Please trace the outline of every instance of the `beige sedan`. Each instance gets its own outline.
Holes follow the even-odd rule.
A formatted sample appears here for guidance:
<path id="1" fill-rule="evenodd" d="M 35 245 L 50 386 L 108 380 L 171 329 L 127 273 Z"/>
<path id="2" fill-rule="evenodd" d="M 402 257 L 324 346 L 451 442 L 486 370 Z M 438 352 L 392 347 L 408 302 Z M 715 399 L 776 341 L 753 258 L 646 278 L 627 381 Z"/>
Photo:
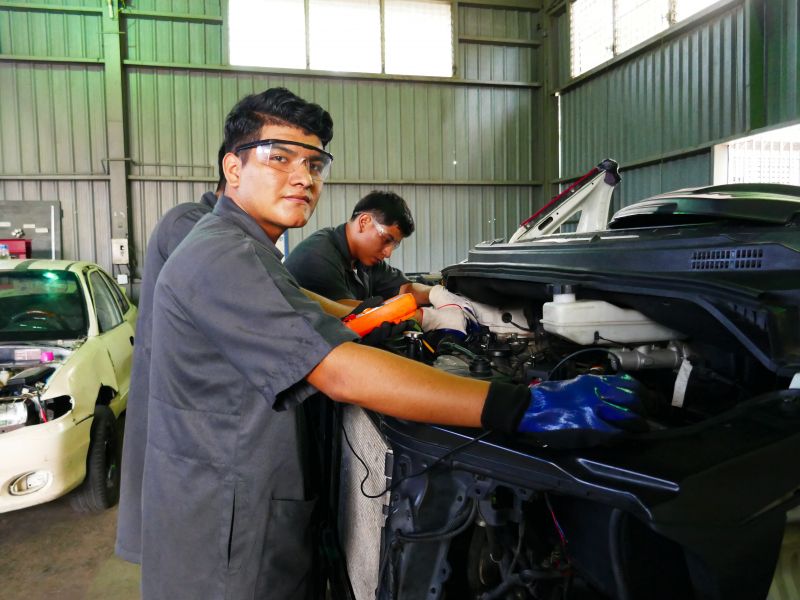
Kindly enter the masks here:
<path id="1" fill-rule="evenodd" d="M 97 265 L 85 262 L 37 260 L 0 260 L 0 457 L 0 513 L 50 501 L 75 489 L 72 499 L 74 509 L 85 512 L 99 512 L 117 503 L 119 492 L 119 460 L 122 429 L 120 419 L 126 409 L 132 361 L 136 310 L 117 284 Z"/>

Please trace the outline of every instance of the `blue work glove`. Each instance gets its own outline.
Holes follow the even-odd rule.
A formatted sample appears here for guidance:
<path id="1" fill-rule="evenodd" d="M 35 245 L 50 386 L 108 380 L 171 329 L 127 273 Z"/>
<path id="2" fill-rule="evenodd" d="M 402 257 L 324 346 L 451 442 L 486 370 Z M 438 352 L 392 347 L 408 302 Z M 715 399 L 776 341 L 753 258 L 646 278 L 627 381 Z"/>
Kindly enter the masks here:
<path id="1" fill-rule="evenodd" d="M 581 375 L 572 380 L 545 382 L 531 388 L 506 384 L 491 384 L 481 419 L 485 428 L 507 433 L 515 432 L 524 436 L 531 436 L 537 441 L 556 448 L 571 448 L 588 447 L 610 442 L 628 432 L 641 432 L 647 430 L 647 423 L 637 414 L 644 389 L 636 380 L 626 375 Z"/>
<path id="2" fill-rule="evenodd" d="M 640 408 L 640 399 L 642 388 L 638 381 L 626 375 L 608 375 L 602 376 L 583 374 L 571 380 L 543 382 L 531 388 L 529 405 L 516 430 L 521 433 L 533 434 L 544 443 L 560 447 L 585 447 L 610 441 L 626 432 L 641 432 L 647 429 L 646 423 L 636 411 Z"/>

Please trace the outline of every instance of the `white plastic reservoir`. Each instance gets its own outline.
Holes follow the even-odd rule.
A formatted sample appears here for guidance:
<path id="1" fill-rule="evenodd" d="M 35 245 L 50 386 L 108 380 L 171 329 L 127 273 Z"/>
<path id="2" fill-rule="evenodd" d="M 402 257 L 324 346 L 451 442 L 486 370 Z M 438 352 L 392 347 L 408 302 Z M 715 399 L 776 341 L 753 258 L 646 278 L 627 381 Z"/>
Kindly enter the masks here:
<path id="1" fill-rule="evenodd" d="M 543 317 L 541 322 L 545 331 L 555 334 L 581 345 L 610 345 L 614 343 L 641 343 L 674 340 L 684 336 L 680 333 L 654 322 L 641 313 L 631 309 L 624 309 L 604 301 L 594 300 L 576 300 L 574 294 L 560 294 L 554 296 L 554 301 L 543 304 Z"/>

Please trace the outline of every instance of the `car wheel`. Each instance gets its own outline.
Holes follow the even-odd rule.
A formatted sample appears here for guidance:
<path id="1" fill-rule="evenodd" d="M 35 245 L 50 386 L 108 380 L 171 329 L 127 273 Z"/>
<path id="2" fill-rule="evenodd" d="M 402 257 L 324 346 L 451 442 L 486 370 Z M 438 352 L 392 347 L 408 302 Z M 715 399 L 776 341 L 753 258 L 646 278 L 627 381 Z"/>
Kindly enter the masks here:
<path id="1" fill-rule="evenodd" d="M 120 480 L 120 463 L 117 425 L 113 412 L 107 406 L 97 406 L 95 410 L 87 459 L 86 476 L 82 484 L 76 489 L 71 498 L 71 505 L 74 510 L 84 513 L 98 513 L 116 504 L 119 498 Z"/>

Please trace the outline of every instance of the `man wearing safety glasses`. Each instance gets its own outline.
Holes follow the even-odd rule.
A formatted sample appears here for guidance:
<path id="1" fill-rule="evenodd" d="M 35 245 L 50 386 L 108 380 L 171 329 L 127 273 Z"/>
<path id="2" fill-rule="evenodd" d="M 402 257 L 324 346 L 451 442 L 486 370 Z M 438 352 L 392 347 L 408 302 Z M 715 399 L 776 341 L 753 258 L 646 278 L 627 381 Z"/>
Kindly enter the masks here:
<path id="1" fill-rule="evenodd" d="M 395 193 L 386 191 L 372 191 L 357 203 L 348 222 L 335 227 L 321 229 L 298 244 L 291 252 L 285 262 L 286 267 L 303 287 L 340 303 L 355 306 L 369 298 L 377 296 L 386 299 L 401 293 L 412 292 L 418 305 L 429 304 L 430 286 L 410 282 L 400 270 L 392 267 L 386 262 L 404 239 L 413 233 L 415 226 L 410 210 L 403 199 Z"/>
<path id="2" fill-rule="evenodd" d="M 213 212 L 203 218 L 169 257 L 160 274 L 154 291 L 149 405 L 142 495 L 142 599 L 182 600 L 265 598 L 272 600 L 309 599 L 312 549 L 311 518 L 314 505 L 306 462 L 309 448 L 300 403 L 319 390 L 332 399 L 409 420 L 491 429 L 509 434 L 518 431 L 540 434 L 619 431 L 607 422 L 628 417 L 619 410 L 631 393 L 605 408 L 601 420 L 593 409 L 601 393 L 582 391 L 576 400 L 581 410 L 561 413 L 570 383 L 556 391 L 532 393 L 527 387 L 458 377 L 356 342 L 358 337 L 304 294 L 284 266 L 274 242 L 288 228 L 304 226 L 316 206 L 333 158 L 325 148 L 332 138 L 332 119 L 323 109 L 279 88 L 242 98 L 226 118 L 223 167 L 227 185 Z"/>

